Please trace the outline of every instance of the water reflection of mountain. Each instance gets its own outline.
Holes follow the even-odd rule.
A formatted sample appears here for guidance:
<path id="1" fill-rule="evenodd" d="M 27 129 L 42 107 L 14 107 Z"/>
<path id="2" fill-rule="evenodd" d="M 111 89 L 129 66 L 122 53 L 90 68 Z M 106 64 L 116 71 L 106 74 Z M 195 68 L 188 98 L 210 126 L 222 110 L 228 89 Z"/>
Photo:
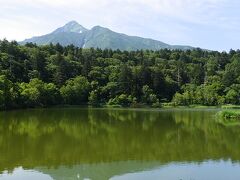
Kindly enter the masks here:
<path id="1" fill-rule="evenodd" d="M 72 167 L 68 167 L 62 166 L 55 169 L 53 168 L 49 169 L 43 168 L 37 168 L 38 171 L 43 172 L 46 174 L 50 175 L 53 179 L 62 180 L 82 179 L 101 180 L 106 180 L 111 178 L 115 176 L 119 176 L 127 173 L 131 173 L 144 171 L 153 169 L 160 166 L 160 162 L 144 162 L 129 161 L 125 162 L 117 162 L 105 163 L 91 164 L 77 165 Z"/>
<path id="2" fill-rule="evenodd" d="M 130 161 L 143 162 L 143 169 L 147 162 L 156 162 L 163 164 L 173 162 L 201 162 L 208 159 L 216 160 L 223 159 L 230 159 L 234 161 L 240 161 L 240 131 L 239 127 L 225 127 L 216 123 L 213 118 L 215 111 L 208 111 L 204 110 L 194 111 L 190 110 L 162 111 L 119 110 L 85 109 L 51 109 L 49 110 L 36 110 L 5 112 L 0 113 L 0 172 L 6 169 L 11 170 L 15 167 L 22 166 L 28 169 L 32 169 L 36 167 L 44 167 L 48 168 L 78 165 L 82 167 L 87 164 L 95 164 Z"/>

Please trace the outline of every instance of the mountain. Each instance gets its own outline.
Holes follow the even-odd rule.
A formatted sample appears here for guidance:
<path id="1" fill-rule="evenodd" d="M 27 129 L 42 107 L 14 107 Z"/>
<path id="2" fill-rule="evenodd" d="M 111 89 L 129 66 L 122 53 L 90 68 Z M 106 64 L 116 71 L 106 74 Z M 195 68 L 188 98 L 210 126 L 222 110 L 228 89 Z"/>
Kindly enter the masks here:
<path id="1" fill-rule="evenodd" d="M 79 24 L 75 21 L 72 21 L 61 27 L 57 29 L 51 33 L 41 36 L 30 38 L 19 43 L 21 44 L 25 44 L 30 42 L 35 43 L 39 45 L 44 45 L 52 43 L 54 44 L 58 43 L 65 46 L 72 44 L 79 47 L 86 48 L 91 48 L 89 47 L 105 49 L 106 48 L 111 49 L 130 50 L 147 49 L 152 50 L 156 50 L 165 48 L 170 49 L 181 49 L 183 50 L 192 49 L 194 48 L 189 46 L 171 45 L 167 44 L 163 42 L 151 39 L 134 36 L 130 36 L 112 31 L 112 30 L 100 26 L 96 26 L 89 30 Z"/>
<path id="2" fill-rule="evenodd" d="M 75 21 L 71 21 L 65 25 L 64 26 L 57 29 L 52 33 L 55 34 L 63 32 L 69 32 L 78 33 L 82 33 L 86 31 L 87 31 L 89 30 L 85 28 L 79 24 Z"/>

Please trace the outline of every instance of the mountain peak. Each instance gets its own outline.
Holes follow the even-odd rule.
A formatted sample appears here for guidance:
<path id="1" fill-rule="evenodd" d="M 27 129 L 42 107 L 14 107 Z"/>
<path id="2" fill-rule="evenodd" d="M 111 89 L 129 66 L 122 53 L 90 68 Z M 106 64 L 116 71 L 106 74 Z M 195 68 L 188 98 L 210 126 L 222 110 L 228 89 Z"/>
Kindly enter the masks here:
<path id="1" fill-rule="evenodd" d="M 76 21 L 71 21 L 62 26 L 57 29 L 51 33 L 41 36 L 30 38 L 19 43 L 24 44 L 28 42 L 35 43 L 39 45 L 45 45 L 51 43 L 56 44 L 58 43 L 65 46 L 72 44 L 78 47 L 85 48 L 97 48 L 106 49 L 135 50 L 146 49 L 153 50 L 166 49 L 164 48 L 171 49 L 181 49 L 185 50 L 194 48 L 187 46 L 174 46 L 164 43 L 160 41 L 134 36 L 130 36 L 112 31 L 113 30 L 98 25 L 93 27 L 89 30 L 82 26 Z"/>
<path id="2" fill-rule="evenodd" d="M 92 28 L 91 30 L 99 29 L 103 29 L 108 30 L 106 29 L 110 30 L 109 29 L 98 25 L 93 27 Z"/>
<path id="3" fill-rule="evenodd" d="M 68 27 L 81 26 L 78 22 L 73 20 L 74 21 L 70 21 L 63 26 L 64 27 Z"/>
<path id="4" fill-rule="evenodd" d="M 88 30 L 89 29 L 87 29 L 78 23 L 79 22 L 73 21 L 71 21 L 69 22 L 62 27 L 59 28 L 54 31 L 53 33 L 66 32 L 82 33 Z"/>
<path id="5" fill-rule="evenodd" d="M 74 24 L 78 24 L 79 26 L 79 23 L 77 21 L 74 20 L 70 21 L 67 23 L 65 24 L 67 25 L 71 24 L 69 25 Z"/>

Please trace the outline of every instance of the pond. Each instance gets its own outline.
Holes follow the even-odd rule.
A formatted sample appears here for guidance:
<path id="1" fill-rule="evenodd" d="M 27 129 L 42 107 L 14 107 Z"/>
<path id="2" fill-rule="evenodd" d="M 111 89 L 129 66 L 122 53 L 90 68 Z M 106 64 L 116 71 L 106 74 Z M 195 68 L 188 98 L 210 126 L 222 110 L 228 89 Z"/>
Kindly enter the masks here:
<path id="1" fill-rule="evenodd" d="M 173 109 L 165 110 L 143 109 L 109 109 L 87 108 L 55 108 L 51 109 L 40 109 L 0 112 L 0 179 L 48 180 L 53 179 L 69 179 L 102 180 L 108 179 L 117 180 L 131 180 L 152 179 L 175 180 L 233 180 L 240 179 L 240 126 L 225 126 L 214 119 L 217 109 Z"/>

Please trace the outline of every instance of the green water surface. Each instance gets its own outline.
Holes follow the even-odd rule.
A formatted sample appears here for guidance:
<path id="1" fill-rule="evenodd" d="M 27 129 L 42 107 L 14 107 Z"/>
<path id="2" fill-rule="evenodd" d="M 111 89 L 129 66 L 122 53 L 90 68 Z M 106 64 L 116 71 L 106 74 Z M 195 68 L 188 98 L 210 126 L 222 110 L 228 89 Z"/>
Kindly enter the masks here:
<path id="1" fill-rule="evenodd" d="M 216 121 L 215 115 L 218 109 L 181 109 L 163 110 L 141 109 L 105 109 L 83 108 L 56 108 L 50 109 L 21 110 L 0 113 L 0 179 L 32 179 L 36 180 L 55 179 L 69 180 L 74 179 L 85 179 L 100 180 L 111 179 L 115 180 L 130 179 L 137 180 L 141 179 L 184 180 L 235 180 L 240 179 L 240 126 L 226 126 Z"/>

